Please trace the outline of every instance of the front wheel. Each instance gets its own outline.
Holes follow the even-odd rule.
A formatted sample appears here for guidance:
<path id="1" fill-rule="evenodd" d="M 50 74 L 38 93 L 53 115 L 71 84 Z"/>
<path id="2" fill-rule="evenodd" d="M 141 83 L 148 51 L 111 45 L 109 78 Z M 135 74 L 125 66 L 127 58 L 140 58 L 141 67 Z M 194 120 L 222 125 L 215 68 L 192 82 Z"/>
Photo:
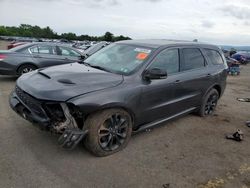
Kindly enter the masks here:
<path id="1" fill-rule="evenodd" d="M 86 129 L 89 131 L 84 143 L 87 149 L 95 155 L 100 157 L 110 155 L 121 150 L 126 147 L 128 143 L 131 136 L 132 130 L 132 123 L 131 116 L 125 111 L 121 109 L 108 109 L 93 114 L 89 116 L 85 122 Z"/>
<path id="2" fill-rule="evenodd" d="M 217 90 L 215 89 L 211 89 L 205 96 L 202 102 L 201 109 L 200 107 L 199 114 L 200 116 L 205 117 L 203 116 L 208 116 L 213 114 L 217 105 L 217 103 L 219 98 L 219 94 Z"/>

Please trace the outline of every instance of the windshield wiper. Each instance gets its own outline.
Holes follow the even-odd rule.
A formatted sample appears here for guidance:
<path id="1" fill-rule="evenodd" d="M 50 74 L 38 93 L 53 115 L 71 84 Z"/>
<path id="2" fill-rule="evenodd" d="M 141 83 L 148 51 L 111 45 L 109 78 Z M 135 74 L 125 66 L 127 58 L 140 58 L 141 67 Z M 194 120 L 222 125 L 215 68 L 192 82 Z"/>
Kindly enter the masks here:
<path id="1" fill-rule="evenodd" d="M 97 65 L 93 65 L 89 63 L 82 61 L 81 63 L 87 66 L 101 70 L 108 72 L 112 72 L 111 71 L 103 67 Z"/>
<path id="2" fill-rule="evenodd" d="M 89 66 L 93 68 L 94 68 L 108 72 L 112 72 L 111 71 L 103 67 L 95 65 L 92 65 L 88 64 L 88 66 Z"/>

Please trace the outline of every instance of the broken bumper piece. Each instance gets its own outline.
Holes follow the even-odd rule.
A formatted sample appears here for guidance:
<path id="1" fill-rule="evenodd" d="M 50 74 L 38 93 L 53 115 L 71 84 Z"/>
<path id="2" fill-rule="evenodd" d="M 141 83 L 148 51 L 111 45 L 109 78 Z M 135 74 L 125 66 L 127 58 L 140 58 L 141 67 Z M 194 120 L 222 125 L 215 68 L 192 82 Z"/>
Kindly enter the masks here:
<path id="1" fill-rule="evenodd" d="M 88 131 L 86 129 L 85 131 L 78 129 L 68 129 L 66 130 L 65 130 L 58 140 L 59 145 L 64 148 L 69 149 L 74 149 L 83 138 L 87 135 Z"/>

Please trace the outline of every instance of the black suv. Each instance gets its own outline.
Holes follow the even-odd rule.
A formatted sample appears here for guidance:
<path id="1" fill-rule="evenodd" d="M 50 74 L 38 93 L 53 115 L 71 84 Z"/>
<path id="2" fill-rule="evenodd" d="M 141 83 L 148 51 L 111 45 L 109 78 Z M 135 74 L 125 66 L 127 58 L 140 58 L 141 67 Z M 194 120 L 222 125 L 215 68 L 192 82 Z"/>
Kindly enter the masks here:
<path id="1" fill-rule="evenodd" d="M 16 87 L 10 97 L 10 106 L 21 116 L 45 129 L 61 134 L 59 144 L 66 148 L 74 148 L 82 139 L 87 148 L 94 154 L 98 156 L 106 156 L 121 150 L 127 145 L 132 133 L 150 128 L 182 115 L 195 112 L 201 116 L 207 116 L 214 112 L 218 100 L 222 95 L 226 86 L 227 68 L 226 61 L 221 50 L 213 45 L 180 41 L 154 40 L 132 40 L 113 43 L 83 61 L 65 65 L 56 66 L 31 72 L 23 75 L 17 81 Z"/>

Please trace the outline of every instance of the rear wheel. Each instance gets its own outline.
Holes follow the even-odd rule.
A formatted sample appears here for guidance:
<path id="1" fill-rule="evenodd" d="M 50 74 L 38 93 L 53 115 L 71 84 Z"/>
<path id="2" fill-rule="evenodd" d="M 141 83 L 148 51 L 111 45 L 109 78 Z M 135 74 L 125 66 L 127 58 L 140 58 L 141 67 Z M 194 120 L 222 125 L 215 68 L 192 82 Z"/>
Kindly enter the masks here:
<path id="1" fill-rule="evenodd" d="M 85 123 L 86 128 L 89 132 L 84 143 L 87 149 L 95 155 L 98 156 L 105 156 L 110 155 L 121 150 L 126 147 L 131 136 L 132 130 L 132 123 L 131 116 L 125 111 L 121 109 L 107 109 L 109 110 L 104 110 L 91 115 L 87 119 Z"/>
<path id="2" fill-rule="evenodd" d="M 25 65 L 21 65 L 18 70 L 18 74 L 21 75 L 22 75 L 29 72 L 36 70 L 38 68 L 36 66 L 29 64 L 23 64 Z"/>
<path id="3" fill-rule="evenodd" d="M 215 89 L 211 89 L 205 96 L 202 102 L 202 105 L 199 111 L 199 115 L 203 117 L 206 116 L 212 115 L 214 112 L 217 105 L 217 103 L 219 98 L 219 94 L 217 90 Z"/>

